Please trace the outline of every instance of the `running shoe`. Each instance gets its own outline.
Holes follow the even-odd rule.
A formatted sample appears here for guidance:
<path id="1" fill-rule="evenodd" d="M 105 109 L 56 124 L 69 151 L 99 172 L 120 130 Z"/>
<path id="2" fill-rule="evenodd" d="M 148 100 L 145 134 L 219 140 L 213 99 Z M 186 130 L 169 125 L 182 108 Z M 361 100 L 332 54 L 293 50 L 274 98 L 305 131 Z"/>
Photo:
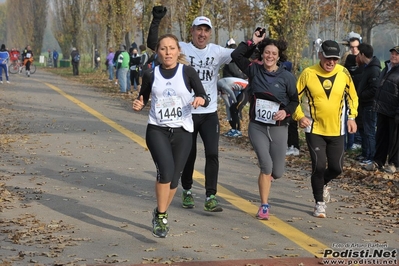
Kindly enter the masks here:
<path id="1" fill-rule="evenodd" d="M 183 190 L 182 197 L 182 207 L 185 208 L 194 208 L 195 205 L 191 190 Z"/>
<path id="2" fill-rule="evenodd" d="M 6 83 L 10 84 L 10 81 L 7 80 Z"/>
<path id="3" fill-rule="evenodd" d="M 326 206 L 325 202 L 317 202 L 314 208 L 314 211 L 313 216 L 320 218 L 326 218 L 326 210 L 327 206 Z"/>
<path id="4" fill-rule="evenodd" d="M 232 137 L 241 137 L 242 136 L 242 132 L 238 130 L 234 129 L 233 128 L 233 132 Z"/>
<path id="5" fill-rule="evenodd" d="M 377 169 L 381 169 L 381 168 L 376 162 L 372 162 L 368 164 L 363 167 L 365 170 L 370 171 L 376 171 Z"/>
<path id="6" fill-rule="evenodd" d="M 0 81 L 0 84 L 3 84 L 3 81 Z"/>
<path id="7" fill-rule="evenodd" d="M 330 201 L 330 189 L 332 188 L 326 185 L 324 185 L 323 190 L 323 199 L 325 203 L 329 203 Z"/>
<path id="8" fill-rule="evenodd" d="M 256 218 L 260 220 L 269 220 L 269 212 L 270 206 L 267 204 L 262 204 L 259 209 L 256 215 Z"/>
<path id="9" fill-rule="evenodd" d="M 390 165 L 383 166 L 383 168 L 382 169 L 386 172 L 392 174 L 394 174 L 396 171 L 397 170 L 394 164 L 388 164 Z"/>
<path id="10" fill-rule="evenodd" d="M 287 155 L 299 156 L 299 149 L 298 149 L 292 145 L 292 147 L 291 145 L 288 149 L 287 147 L 286 155 L 289 156 Z"/>
<path id="11" fill-rule="evenodd" d="M 223 134 L 224 136 L 229 137 L 233 137 L 234 131 L 234 129 L 230 129 L 229 131 Z"/>
<path id="12" fill-rule="evenodd" d="M 219 212 L 223 211 L 222 207 L 219 205 L 218 200 L 217 200 L 215 195 L 211 195 L 211 196 L 207 198 L 204 205 L 204 209 L 205 211 L 214 212 Z"/>
<path id="13" fill-rule="evenodd" d="M 169 232 L 168 215 L 167 213 L 162 213 L 164 214 L 157 213 L 157 209 L 155 208 L 153 212 L 153 217 L 152 221 L 153 229 L 153 233 L 152 231 L 153 236 L 161 238 L 165 238 Z"/>

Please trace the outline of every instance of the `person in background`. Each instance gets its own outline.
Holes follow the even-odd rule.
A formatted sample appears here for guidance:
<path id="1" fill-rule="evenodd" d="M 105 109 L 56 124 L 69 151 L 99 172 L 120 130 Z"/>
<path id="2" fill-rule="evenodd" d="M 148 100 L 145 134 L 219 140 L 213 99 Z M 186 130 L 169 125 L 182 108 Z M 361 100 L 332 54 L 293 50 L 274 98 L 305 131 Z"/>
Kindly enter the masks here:
<path id="1" fill-rule="evenodd" d="M 246 80 L 248 77 L 239 69 L 234 61 L 232 61 L 229 63 L 224 65 L 224 66 L 222 69 L 222 74 L 223 78 L 230 77 L 234 77 Z M 233 38 L 231 38 L 227 41 L 226 46 L 226 47 L 231 49 L 235 49 L 237 46 Z"/>
<path id="2" fill-rule="evenodd" d="M 345 137 L 345 122 L 347 125 L 348 133 L 352 134 L 356 132 L 357 128 L 355 120 L 357 114 L 358 102 L 358 98 L 354 84 L 348 70 L 338 63 L 340 56 L 340 49 L 337 42 L 331 40 L 327 40 L 322 43 L 318 54 L 320 62 L 303 70 L 297 81 L 297 88 L 300 101 L 303 101 L 303 106 L 299 105 L 293 117 L 305 131 L 306 140 L 310 154 L 312 165 L 311 184 L 315 203 L 313 216 L 321 218 L 326 218 L 326 204 L 330 199 L 330 189 L 328 183 L 340 175 L 343 170 L 344 147 Z M 345 119 L 345 113 L 348 108 L 348 119 Z M 309 111 L 305 116 L 308 109 Z"/>
<path id="3" fill-rule="evenodd" d="M 144 70 L 145 72 L 148 68 L 149 55 L 148 54 L 146 50 L 147 49 L 146 45 L 142 44 L 139 46 L 141 57 L 141 58 L 139 70 L 139 76 L 142 77 Z"/>
<path id="4" fill-rule="evenodd" d="M 20 59 L 21 54 L 20 53 L 16 48 L 12 48 L 9 54 L 10 54 L 10 59 L 11 63 L 18 62 Z"/>
<path id="5" fill-rule="evenodd" d="M 52 53 L 53 60 L 53 64 L 54 68 L 57 68 L 58 66 L 58 61 L 59 55 L 57 51 L 55 50 L 57 49 L 53 49 L 53 55 Z"/>
<path id="6" fill-rule="evenodd" d="M 385 61 L 385 66 L 380 75 L 379 81 L 379 85 L 376 91 L 374 99 L 374 110 L 377 114 L 376 147 L 375 155 L 371 164 L 366 165 L 366 170 L 373 171 L 378 169 L 386 172 L 392 174 L 397 172 L 399 168 L 399 46 L 395 46 L 389 50 L 390 52 L 390 60 Z"/>
<path id="7" fill-rule="evenodd" d="M 8 51 L 6 48 L 5 44 L 2 44 L 0 48 L 0 84 L 4 84 L 3 83 L 2 71 L 4 70 L 7 84 L 8 83 L 10 83 L 9 78 L 9 74 L 8 67 L 10 56 Z"/>
<path id="8" fill-rule="evenodd" d="M 371 164 L 374 157 L 376 144 L 375 139 L 377 118 L 377 114 L 373 109 L 374 97 L 379 84 L 379 77 L 381 70 L 381 63 L 379 59 L 373 55 L 373 47 L 370 45 L 365 43 L 361 43 L 358 48 L 359 52 L 357 56 L 357 59 L 361 65 L 364 65 L 363 73 L 357 87 L 357 92 L 359 100 L 359 105 L 358 110 L 362 119 L 363 130 L 361 131 L 362 149 L 362 156 L 366 159 L 360 162 L 362 164 Z"/>
<path id="9" fill-rule="evenodd" d="M 209 102 L 196 70 L 189 65 L 181 51 L 177 37 L 171 34 L 167 34 L 160 37 L 155 49 L 161 64 L 152 71 L 144 71 L 142 87 L 137 98 L 133 102 L 133 110 L 138 111 L 142 110 L 151 97 L 151 104 L 146 134 L 146 144 L 151 154 L 157 170 L 155 188 L 157 200 L 157 206 L 153 212 L 152 224 L 153 228 L 152 232 L 155 237 L 165 238 L 169 231 L 168 215 L 167 211 L 177 190 L 179 180 L 191 148 L 192 139 L 191 135 L 194 129 L 191 111 L 201 106 L 206 106 Z"/>
<path id="10" fill-rule="evenodd" d="M 30 45 L 27 45 L 27 46 L 24 50 L 22 54 L 23 65 L 24 65 L 26 70 L 26 74 L 29 78 L 30 76 L 30 66 L 33 62 L 33 53 Z M 20 67 L 20 74 L 22 71 L 22 67 Z"/>
<path id="11" fill-rule="evenodd" d="M 360 34 L 354 32 L 350 32 L 347 37 L 349 46 L 349 53 L 346 58 L 344 63 L 344 67 L 348 69 L 349 73 L 350 73 L 355 86 L 356 90 L 358 90 L 358 85 L 362 76 L 362 73 L 364 68 L 364 64 L 359 64 L 356 60 L 359 51 L 358 47 L 362 40 Z M 354 150 L 362 148 L 361 145 L 362 142 L 361 137 L 363 129 L 362 120 L 361 116 L 363 112 L 358 112 L 358 116 L 356 118 L 357 128 L 357 132 L 353 134 L 346 132 L 347 136 L 346 141 L 346 150 Z M 364 156 L 361 155 L 356 158 L 360 161 L 364 160 Z"/>
<path id="12" fill-rule="evenodd" d="M 287 147 L 286 155 L 300 156 L 299 155 L 299 149 L 300 151 L 299 143 L 298 122 L 292 119 L 292 116 L 290 119 L 288 130 L 288 139 L 287 143 L 288 149 Z M 288 61 L 281 62 L 286 68 L 287 71 L 292 72 L 292 62 Z"/>
<path id="13" fill-rule="evenodd" d="M 120 93 L 126 93 L 128 87 L 127 74 L 129 70 L 129 61 L 130 61 L 129 57 L 130 57 L 128 52 L 126 52 L 126 46 L 122 44 L 121 43 L 119 50 L 120 52 L 117 58 L 117 63 L 116 67 L 117 71 L 117 75 L 119 83 Z"/>
<path id="14" fill-rule="evenodd" d="M 227 119 L 231 127 L 229 131 L 224 134 L 224 136 L 229 137 L 242 137 L 241 127 L 241 123 L 242 111 L 243 107 L 247 104 L 248 100 L 247 87 L 248 81 L 243 79 L 232 77 L 227 77 L 218 80 L 217 85 L 218 90 L 224 102 L 226 107 L 226 111 Z"/>
<path id="15" fill-rule="evenodd" d="M 288 133 L 289 118 L 296 109 L 299 102 L 296 87 L 296 80 L 292 73 L 286 70 L 285 66 L 281 62 L 286 61 L 287 57 L 285 53 L 287 46 L 286 41 L 265 38 L 266 30 L 258 27 L 254 32 L 251 40 L 240 43 L 231 55 L 233 60 L 250 81 L 250 88 L 248 92 L 250 105 L 248 135 L 251 143 L 257 156 L 260 170 L 258 178 L 258 185 L 260 197 L 260 206 L 256 214 L 256 219 L 269 220 L 270 209 L 269 198 L 272 180 L 280 178 L 284 174 L 285 168 L 285 161 Z M 260 51 L 256 59 L 260 63 L 253 63 L 248 57 L 253 54 L 256 48 Z"/>
<path id="16" fill-rule="evenodd" d="M 194 125 L 194 130 L 192 136 L 192 148 L 184 170 L 182 174 L 181 181 L 183 189 L 182 198 L 182 208 L 193 208 L 195 205 L 191 190 L 193 182 L 193 175 L 197 152 L 197 140 L 198 134 L 201 136 L 205 150 L 205 193 L 206 197 L 204 205 L 204 210 L 210 212 L 219 212 L 223 210 L 216 197 L 219 167 L 219 131 L 220 127 L 217 109 L 217 103 L 218 95 L 217 86 L 218 74 L 221 66 L 230 62 L 232 50 L 209 42 L 212 34 L 212 24 L 210 19 L 204 16 L 200 16 L 195 18 L 191 25 L 190 32 L 192 41 L 187 43 L 185 42 L 179 42 L 182 52 L 186 55 L 191 66 L 195 68 L 201 80 L 207 94 L 210 99 L 210 104 L 206 107 L 201 107 L 192 110 Z M 155 6 L 153 9 L 153 19 L 151 23 L 147 41 L 147 45 L 150 49 L 154 49 L 154 44 L 158 37 L 158 31 L 159 25 L 163 17 L 166 13 L 166 8 L 162 6 Z"/>
<path id="17" fill-rule="evenodd" d="M 79 68 L 80 58 L 80 54 L 77 48 L 75 47 L 72 48 L 71 56 L 71 60 L 73 71 L 73 75 L 75 76 L 79 75 Z"/>
<path id="18" fill-rule="evenodd" d="M 97 48 L 96 48 L 94 53 L 94 57 L 95 69 L 98 69 L 100 62 L 101 61 L 100 54 Z"/>
<path id="19" fill-rule="evenodd" d="M 109 76 L 108 78 L 112 83 L 114 76 L 114 55 L 115 55 L 113 51 L 114 51 L 112 47 L 111 46 L 108 50 L 108 54 L 106 58 L 106 65 L 108 72 Z"/>
<path id="20" fill-rule="evenodd" d="M 130 85 L 133 86 L 134 90 L 136 90 L 136 91 L 140 89 L 140 73 L 139 71 L 140 65 L 142 58 L 138 53 L 138 50 L 136 49 L 130 48 L 130 60 L 129 64 L 130 72 L 130 80 L 128 81 L 130 89 Z"/>

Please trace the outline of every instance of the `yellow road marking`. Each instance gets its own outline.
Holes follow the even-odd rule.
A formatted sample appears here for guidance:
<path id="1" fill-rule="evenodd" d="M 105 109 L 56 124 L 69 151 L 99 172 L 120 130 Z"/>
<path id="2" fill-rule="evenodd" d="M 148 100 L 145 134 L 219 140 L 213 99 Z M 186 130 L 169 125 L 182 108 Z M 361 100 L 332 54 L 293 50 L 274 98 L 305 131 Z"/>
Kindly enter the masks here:
<path id="1" fill-rule="evenodd" d="M 322 251 L 328 247 L 322 243 L 299 230 L 274 216 L 270 216 L 269 221 L 258 220 L 266 226 L 277 232 L 281 235 L 292 241 L 305 250 L 317 257 L 321 257 Z M 147 150 L 147 147 L 144 139 L 122 126 L 111 120 L 72 96 L 66 93 L 57 87 L 48 83 L 44 84 L 57 92 L 100 120 L 132 140 Z M 218 196 L 229 202 L 234 206 L 244 212 L 252 216 L 258 211 L 258 206 L 257 206 L 242 198 L 233 192 L 218 184 Z M 197 171 L 194 171 L 193 179 L 203 186 L 205 186 L 204 175 Z"/>

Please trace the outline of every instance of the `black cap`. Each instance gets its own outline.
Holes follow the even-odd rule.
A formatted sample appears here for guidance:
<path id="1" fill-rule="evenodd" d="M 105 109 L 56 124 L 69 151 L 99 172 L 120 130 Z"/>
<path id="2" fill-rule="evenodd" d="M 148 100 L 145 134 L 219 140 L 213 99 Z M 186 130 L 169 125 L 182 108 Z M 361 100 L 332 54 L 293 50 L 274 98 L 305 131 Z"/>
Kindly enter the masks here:
<path id="1" fill-rule="evenodd" d="M 323 42 L 321 46 L 321 51 L 324 57 L 327 58 L 340 58 L 340 49 L 338 43 L 334 41 L 330 40 L 327 40 Z"/>

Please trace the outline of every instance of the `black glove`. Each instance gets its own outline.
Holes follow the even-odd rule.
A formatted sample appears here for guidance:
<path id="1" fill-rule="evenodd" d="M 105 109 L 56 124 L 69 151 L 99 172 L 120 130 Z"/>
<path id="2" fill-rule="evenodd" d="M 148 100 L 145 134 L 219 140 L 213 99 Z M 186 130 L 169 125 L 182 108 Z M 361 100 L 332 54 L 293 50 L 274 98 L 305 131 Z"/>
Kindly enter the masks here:
<path id="1" fill-rule="evenodd" d="M 260 33 L 256 35 L 259 37 L 262 37 L 263 35 L 266 31 L 266 29 L 265 28 L 257 27 L 255 31 L 256 32 L 257 31 Z"/>
<path id="2" fill-rule="evenodd" d="M 399 114 L 396 114 L 395 117 L 395 123 L 398 124 L 399 124 Z"/>
<path id="3" fill-rule="evenodd" d="M 154 18 L 157 19 L 162 19 L 165 15 L 167 11 L 167 8 L 163 6 L 154 6 L 152 12 Z"/>

